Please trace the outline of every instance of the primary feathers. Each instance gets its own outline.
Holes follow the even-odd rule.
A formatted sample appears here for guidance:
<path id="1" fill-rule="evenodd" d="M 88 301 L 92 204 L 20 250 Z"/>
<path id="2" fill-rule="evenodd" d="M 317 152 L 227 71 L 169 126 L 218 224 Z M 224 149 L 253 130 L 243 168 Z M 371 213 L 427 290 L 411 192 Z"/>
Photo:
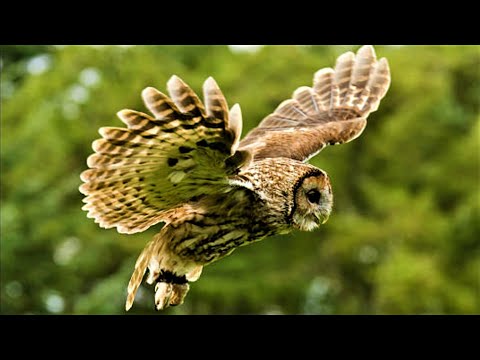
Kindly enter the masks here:
<path id="1" fill-rule="evenodd" d="M 204 96 L 206 100 L 206 109 L 192 90 L 177 77 L 173 76 L 167 83 L 172 99 L 153 88 L 146 88 L 142 93 L 145 104 L 155 117 L 133 110 L 122 110 L 116 114 L 129 128 L 102 127 L 99 131 L 103 138 L 93 142 L 94 153 L 86 161 L 91 169 L 83 172 L 81 178 L 84 183 L 79 190 L 86 195 L 84 210 L 104 228 L 116 227 L 120 233 L 134 233 L 142 231 L 163 220 L 168 212 L 195 196 L 204 195 L 206 190 L 213 193 L 222 191 L 229 185 L 225 181 L 227 175 L 234 172 L 241 163 L 242 152 L 234 156 L 241 130 L 241 114 L 234 109 L 231 123 L 225 99 L 214 80 L 210 78 L 204 83 Z"/>
<path id="2" fill-rule="evenodd" d="M 251 150 L 255 158 L 276 157 L 285 157 L 303 161 L 307 160 L 328 145 L 341 144 L 352 140 L 359 136 L 366 126 L 366 119 L 371 112 L 377 110 L 380 101 L 388 89 L 390 82 L 390 76 L 388 63 L 385 57 L 378 62 L 372 46 L 364 46 L 358 51 L 356 57 L 351 51 L 340 56 L 337 60 L 335 69 L 323 68 L 315 73 L 312 87 L 303 86 L 294 91 L 292 98 L 281 103 L 273 113 L 268 116 L 241 141 L 241 148 Z"/>
<path id="3" fill-rule="evenodd" d="M 332 209 L 333 197 L 329 178 L 325 172 L 305 162 L 328 145 L 345 143 L 358 137 L 365 128 L 368 115 L 377 109 L 391 82 L 387 59 L 377 61 L 373 46 L 364 46 L 355 54 L 348 52 L 338 58 L 334 69 L 326 68 L 315 72 L 312 87 L 302 86 L 293 92 L 292 98 L 283 102 L 241 141 L 242 117 L 238 103 L 229 110 L 227 102 L 216 82 L 210 76 L 203 85 L 203 103 L 190 87 L 177 76 L 172 76 L 167 84 L 168 96 L 149 86 L 142 93 L 142 98 L 153 116 L 132 110 L 121 110 L 117 115 L 128 128 L 105 127 L 100 129 L 101 138 L 93 142 L 94 153 L 86 160 L 89 168 L 80 175 L 83 183 L 79 190 L 86 195 L 83 208 L 102 228 L 116 227 L 120 233 L 136 233 L 160 222 L 165 223 L 162 229 L 146 246 L 138 258 L 128 288 L 126 310 L 132 306 L 137 290 L 148 268 L 147 284 L 155 284 L 155 303 L 157 309 L 181 304 L 189 289 L 189 283 L 198 279 L 204 266 L 229 254 L 236 248 L 278 233 L 286 233 L 295 228 L 310 231 L 327 221 Z"/>

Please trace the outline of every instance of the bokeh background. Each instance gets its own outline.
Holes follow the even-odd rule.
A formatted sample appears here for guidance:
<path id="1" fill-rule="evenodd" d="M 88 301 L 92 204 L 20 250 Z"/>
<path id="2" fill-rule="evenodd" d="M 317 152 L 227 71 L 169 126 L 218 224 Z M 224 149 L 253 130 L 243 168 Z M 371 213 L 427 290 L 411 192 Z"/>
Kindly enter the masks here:
<path id="1" fill-rule="evenodd" d="M 480 138 L 480 46 L 376 46 L 377 55 L 389 59 L 392 76 L 391 87 L 377 112 L 371 114 L 366 131 L 355 142 L 325 149 L 310 162 L 329 172 L 334 187 L 335 205 L 331 219 L 317 231 L 277 236 L 236 250 L 231 256 L 206 267 L 200 279 L 192 285 L 184 305 L 158 313 L 153 310 L 153 287 L 143 284 L 130 314 L 480 314 Z M 199 92 L 206 77 L 214 76 L 230 104 L 241 103 L 244 120 L 244 135 L 299 86 L 311 84 L 314 71 L 333 64 L 337 56 L 346 51 L 357 51 L 358 46 L 1 46 L 1 238 L 0 305 L 2 314 L 124 314 L 126 288 L 136 259 L 146 242 L 160 229 L 160 224 L 140 234 L 120 235 L 113 229 L 101 229 L 81 210 L 80 175 L 101 126 L 123 126 L 114 114 L 123 107 L 146 111 L 139 95 L 142 89 L 151 85 L 164 92 L 167 79 L 176 73 Z"/>

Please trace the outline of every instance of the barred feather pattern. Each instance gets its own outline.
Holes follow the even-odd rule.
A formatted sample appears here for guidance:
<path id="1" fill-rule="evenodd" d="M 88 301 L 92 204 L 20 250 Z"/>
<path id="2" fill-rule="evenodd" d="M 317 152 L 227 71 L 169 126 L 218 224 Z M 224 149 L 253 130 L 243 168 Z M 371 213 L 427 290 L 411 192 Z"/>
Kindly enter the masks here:
<path id="1" fill-rule="evenodd" d="M 251 151 L 255 159 L 274 157 L 287 157 L 305 162 L 328 145 L 341 144 L 352 140 L 359 136 L 365 127 L 368 115 L 377 109 L 380 102 L 388 90 L 390 83 L 390 73 L 387 60 L 383 58 L 377 61 L 375 52 L 372 46 L 362 46 L 356 54 L 348 52 L 338 57 L 335 68 L 324 68 L 316 72 L 313 79 L 313 87 L 303 86 L 294 91 L 292 98 L 281 103 L 273 113 L 269 115 L 240 142 L 240 149 L 247 149 Z"/>
<path id="2" fill-rule="evenodd" d="M 151 87 L 146 88 L 142 93 L 143 100 L 154 117 L 134 110 L 121 110 L 117 115 L 128 127 L 103 127 L 99 131 L 102 138 L 94 141 L 92 147 L 95 152 L 87 160 L 88 169 L 81 174 L 82 184 L 79 190 L 86 195 L 84 209 L 102 228 L 116 227 L 120 233 L 133 233 L 142 231 L 168 217 L 168 213 L 188 200 L 197 196 L 229 190 L 228 176 L 237 171 L 249 157 L 247 151 L 237 152 L 242 122 L 240 109 L 237 104 L 229 111 L 224 96 L 213 78 L 208 78 L 203 85 L 205 107 L 191 88 L 178 77 L 174 75 L 167 84 L 170 97 Z"/>
<path id="3" fill-rule="evenodd" d="M 326 222 L 332 210 L 333 196 L 329 178 L 324 171 L 305 162 L 327 146 L 348 142 L 359 136 L 365 127 L 368 115 L 377 109 L 390 84 L 389 63 L 384 59 L 377 60 L 372 46 L 363 46 L 356 54 L 348 52 L 338 57 L 335 68 L 324 68 L 315 73 L 312 87 L 302 86 L 293 92 L 292 98 L 283 102 L 241 141 L 242 117 L 238 103 L 230 109 L 214 78 L 208 78 L 203 85 L 203 103 L 191 88 L 177 76 L 172 76 L 167 83 L 168 96 L 152 87 L 143 90 L 142 97 L 152 115 L 133 110 L 120 110 L 117 115 L 126 127 L 104 127 L 99 130 L 101 138 L 92 143 L 94 152 L 87 160 L 88 169 L 81 174 L 82 184 L 79 189 L 85 196 L 83 209 L 104 228 L 116 227 L 120 233 L 140 232 L 157 223 L 164 222 L 162 229 L 144 248 L 137 260 L 127 289 L 126 310 L 130 309 L 146 272 L 148 284 L 155 284 L 155 306 L 157 310 L 182 303 L 189 289 L 189 283 L 198 279 L 204 266 L 232 253 L 235 249 L 275 234 L 285 234 L 294 229 L 309 231 Z"/>

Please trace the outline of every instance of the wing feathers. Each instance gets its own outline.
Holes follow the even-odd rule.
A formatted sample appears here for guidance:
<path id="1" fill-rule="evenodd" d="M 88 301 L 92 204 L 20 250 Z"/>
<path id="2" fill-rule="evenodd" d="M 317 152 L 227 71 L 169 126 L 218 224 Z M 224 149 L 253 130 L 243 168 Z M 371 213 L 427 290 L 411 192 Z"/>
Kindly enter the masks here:
<path id="1" fill-rule="evenodd" d="M 387 59 L 377 61 L 375 52 L 372 46 L 363 46 L 358 50 L 356 55 L 350 51 L 338 57 L 334 68 L 324 68 L 317 71 L 313 78 L 313 88 L 303 86 L 294 91 L 292 98 L 281 103 L 274 112 L 265 118 L 258 127 L 252 130 L 240 143 L 240 149 L 248 149 L 253 152 L 255 158 L 274 157 L 288 157 L 306 160 L 329 144 L 345 143 L 359 136 L 366 124 L 365 120 L 371 112 L 377 110 L 380 101 L 387 92 L 390 82 L 390 74 Z M 337 122 L 345 122 L 341 127 Z M 283 141 L 281 145 L 277 145 L 277 141 Z M 319 138 L 312 137 L 312 133 Z"/>
<path id="2" fill-rule="evenodd" d="M 320 109 L 317 98 L 313 91 L 310 87 L 302 86 L 296 90 L 293 94 L 293 99 L 297 101 L 301 108 L 304 113 L 308 115 L 319 113 Z"/>
<path id="3" fill-rule="evenodd" d="M 174 103 L 165 95 L 156 89 L 152 87 L 146 87 L 142 92 L 142 97 L 147 108 L 154 114 L 156 118 L 160 119 L 164 119 L 175 118 L 180 112 Z"/>
<path id="4" fill-rule="evenodd" d="M 227 103 L 223 94 L 217 84 L 215 80 L 210 76 L 204 83 L 203 88 L 205 104 L 206 104 L 207 116 L 219 119 L 228 121 L 228 108 Z"/>
<path id="5" fill-rule="evenodd" d="M 151 121 L 155 119 L 146 114 L 137 111 L 124 109 L 116 113 L 120 120 L 126 124 L 129 129 L 141 131 L 147 131 L 155 125 Z"/>
<path id="6" fill-rule="evenodd" d="M 385 58 L 381 58 L 377 64 L 368 82 L 367 87 L 370 91 L 369 97 L 366 102 L 362 110 L 363 113 L 372 112 L 377 110 L 381 99 L 383 98 L 388 90 L 390 83 L 390 72 L 388 63 Z"/>
<path id="7" fill-rule="evenodd" d="M 352 72 L 349 91 L 346 96 L 350 95 L 352 99 L 352 104 L 354 108 L 360 112 L 368 97 L 370 89 L 366 86 L 368 82 L 371 73 L 374 68 L 376 60 L 376 56 L 372 46 L 365 46 L 360 48 L 357 54 Z"/>
<path id="8" fill-rule="evenodd" d="M 334 74 L 334 70 L 330 68 L 325 68 L 318 71 L 314 74 L 314 88 L 313 86 L 314 93 L 316 93 L 320 102 L 320 111 L 324 111 L 324 112 L 328 111 L 331 107 L 331 90 L 333 82 Z"/>
<path id="9" fill-rule="evenodd" d="M 339 97 L 342 99 L 341 104 L 342 105 L 350 106 L 352 96 L 349 92 L 350 87 L 351 83 L 351 77 L 353 66 L 354 66 L 355 56 L 352 52 L 348 52 L 338 57 L 335 68 L 334 81 L 339 87 Z"/>
<path id="10" fill-rule="evenodd" d="M 345 95 L 349 88 L 352 70 L 355 58 L 355 55 L 351 52 L 347 52 L 339 57 L 336 63 L 334 75 L 334 82 L 338 85 L 339 89 L 339 94 L 340 98 L 344 98 Z"/>
<path id="11" fill-rule="evenodd" d="M 303 111 L 302 111 L 300 103 L 294 99 L 289 99 L 281 103 L 274 112 L 277 116 L 282 117 L 288 119 L 297 120 L 301 120 L 307 118 L 307 114 Z"/>
<path id="12" fill-rule="evenodd" d="M 242 125 L 243 125 L 241 109 L 238 103 L 232 106 L 229 115 L 229 130 L 234 134 L 234 140 L 232 144 L 231 151 L 232 156 L 238 148 L 242 131 Z"/>
<path id="13" fill-rule="evenodd" d="M 173 75 L 167 83 L 167 88 L 170 95 L 172 99 L 176 105 L 182 112 L 187 113 L 191 113 L 197 115 L 206 116 L 205 109 L 202 103 L 198 97 L 188 85 L 176 75 Z"/>
<path id="14" fill-rule="evenodd" d="M 88 169 L 81 174 L 82 184 L 79 189 L 85 196 L 83 209 L 89 211 L 87 215 L 105 228 L 116 227 L 120 233 L 132 233 L 142 231 L 165 218 L 166 213 L 195 197 L 203 196 L 211 192 L 225 192 L 229 187 L 228 176 L 247 164 L 251 157 L 247 151 L 237 151 L 242 125 L 241 111 L 237 104 L 232 107 L 230 119 L 226 100 L 212 77 L 204 82 L 205 106 L 187 84 L 175 75 L 166 84 L 172 99 L 152 87 L 146 88 L 142 93 L 143 100 L 155 117 L 133 110 L 121 110 L 116 114 L 129 128 L 105 127 L 98 129 L 102 138 L 93 141 L 92 147 L 95 152 L 87 158 Z"/>

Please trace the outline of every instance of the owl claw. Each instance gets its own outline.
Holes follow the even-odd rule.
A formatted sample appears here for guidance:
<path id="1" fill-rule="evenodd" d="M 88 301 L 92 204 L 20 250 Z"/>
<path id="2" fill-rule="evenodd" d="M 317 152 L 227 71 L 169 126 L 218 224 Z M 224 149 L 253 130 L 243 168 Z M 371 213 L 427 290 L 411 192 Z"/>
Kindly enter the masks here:
<path id="1" fill-rule="evenodd" d="M 170 306 L 175 306 L 183 304 L 184 300 L 185 297 L 189 290 L 189 285 L 190 284 L 187 283 L 183 284 L 173 284 L 173 288 L 172 295 L 170 299 Z"/>
<path id="2" fill-rule="evenodd" d="M 162 282 L 158 282 L 155 287 L 155 302 L 156 308 L 157 310 L 161 310 L 169 306 L 170 304 L 170 300 L 172 296 L 173 286 L 173 284 L 169 283 Z"/>
<path id="3" fill-rule="evenodd" d="M 155 306 L 156 310 L 162 310 L 170 306 L 175 306 L 179 305 L 183 303 L 185 297 L 189 290 L 189 283 L 179 284 L 175 284 L 163 282 L 157 282 L 155 289 Z"/>

